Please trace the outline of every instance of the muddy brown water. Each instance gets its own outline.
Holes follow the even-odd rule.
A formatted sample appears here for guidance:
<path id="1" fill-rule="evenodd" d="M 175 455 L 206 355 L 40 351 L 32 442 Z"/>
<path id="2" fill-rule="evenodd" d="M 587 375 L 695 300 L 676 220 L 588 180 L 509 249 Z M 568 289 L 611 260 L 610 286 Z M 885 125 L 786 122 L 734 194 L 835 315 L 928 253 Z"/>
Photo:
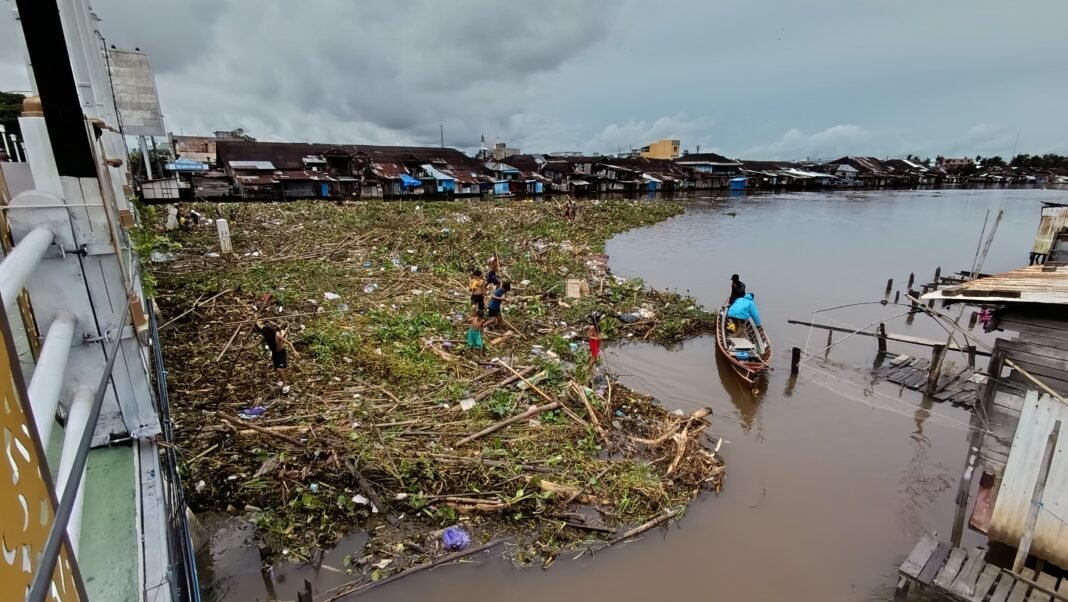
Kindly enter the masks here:
<path id="1" fill-rule="evenodd" d="M 925 530 L 948 534 L 952 526 L 955 493 L 967 446 L 967 413 L 942 404 L 924 404 L 918 394 L 871 382 L 869 371 L 876 356 L 874 339 L 855 337 L 838 344 L 827 357 L 809 361 L 796 379 L 789 376 L 789 349 L 796 345 L 814 352 L 826 345 L 826 335 L 786 323 L 787 318 L 808 320 L 817 309 L 882 300 L 887 277 L 903 288 L 911 271 L 924 283 L 939 265 L 946 274 L 971 267 L 986 211 L 1006 210 L 983 270 L 991 273 L 1024 265 L 1037 227 L 1041 201 L 1068 201 L 1068 192 L 1053 190 L 946 190 L 790 194 L 693 200 L 682 217 L 619 235 L 606 246 L 614 273 L 643 279 L 651 286 L 692 292 L 702 304 L 715 308 L 729 292 L 728 276 L 737 271 L 754 294 L 775 349 L 772 375 L 756 397 L 743 387 L 716 353 L 711 338 L 698 338 L 671 349 L 619 340 L 606 352 L 610 367 L 631 387 L 656 396 L 671 409 L 714 408 L 713 431 L 722 438 L 728 474 L 721 494 L 701 496 L 676 527 L 648 534 L 644 539 L 576 560 L 560 558 L 551 570 L 518 569 L 493 556 L 416 575 L 361 597 L 366 600 L 502 601 L 587 600 L 647 601 L 665 598 L 741 600 L 889 600 L 898 565 Z M 257 553 L 243 544 L 250 533 L 232 528 L 215 537 L 201 576 L 210 600 L 294 600 L 302 579 L 309 578 L 325 589 L 346 580 L 337 571 L 347 550 L 331 552 L 321 568 L 278 566 L 273 592 L 259 575 Z M 857 328 L 885 318 L 889 331 L 944 339 L 945 333 L 928 319 L 895 317 L 907 308 L 866 304 L 816 315 L 816 321 Z M 890 351 L 924 355 L 925 349 L 890 343 Z M 359 538 L 345 541 L 342 547 L 359 548 Z M 969 532 L 970 544 L 983 541 Z"/>

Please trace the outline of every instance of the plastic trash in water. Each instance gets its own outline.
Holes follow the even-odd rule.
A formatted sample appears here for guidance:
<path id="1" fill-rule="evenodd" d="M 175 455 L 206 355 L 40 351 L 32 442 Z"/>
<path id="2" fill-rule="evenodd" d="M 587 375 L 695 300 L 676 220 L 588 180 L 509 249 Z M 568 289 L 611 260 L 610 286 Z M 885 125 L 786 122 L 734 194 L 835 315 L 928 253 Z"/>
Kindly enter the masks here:
<path id="1" fill-rule="evenodd" d="M 362 265 L 363 268 L 368 269 L 374 266 L 372 262 L 368 260 L 369 261 L 365 261 Z"/>
<path id="2" fill-rule="evenodd" d="M 247 420 L 255 420 L 267 412 L 267 408 L 260 406 L 247 408 L 238 413 L 238 417 Z"/>
<path id="3" fill-rule="evenodd" d="M 391 257 L 391 262 L 393 266 L 398 266 L 402 263 L 399 257 L 393 256 L 395 257 Z"/>
<path id="4" fill-rule="evenodd" d="M 461 527 L 449 527 L 443 531 L 442 538 L 443 544 L 446 550 L 454 552 L 462 550 L 470 544 L 470 536 Z"/>
<path id="5" fill-rule="evenodd" d="M 373 293 L 379 286 L 375 283 L 370 283 L 364 286 L 363 290 L 365 294 L 369 294 Z"/>
<path id="6" fill-rule="evenodd" d="M 323 294 L 325 299 L 328 300 L 338 300 L 342 298 L 339 294 L 332 292 L 324 292 Z"/>

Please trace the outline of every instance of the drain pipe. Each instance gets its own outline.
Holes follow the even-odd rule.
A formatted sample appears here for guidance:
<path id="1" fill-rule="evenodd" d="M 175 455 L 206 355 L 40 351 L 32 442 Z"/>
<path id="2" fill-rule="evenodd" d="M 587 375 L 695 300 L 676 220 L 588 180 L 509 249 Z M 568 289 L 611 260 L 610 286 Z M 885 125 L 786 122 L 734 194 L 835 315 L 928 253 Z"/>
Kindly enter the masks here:
<path id="1" fill-rule="evenodd" d="M 95 395 L 95 390 L 89 387 L 81 387 L 76 392 L 68 414 L 58 475 L 57 498 L 62 499 L 69 479 L 74 476 L 71 473 L 83 434 L 87 426 Z M 72 550 L 77 558 L 79 554 L 80 532 L 85 489 L 84 468 L 83 473 L 78 480 L 79 486 L 67 527 L 68 536 Z"/>
<path id="2" fill-rule="evenodd" d="M 42 444 L 46 449 L 50 443 L 52 430 L 56 422 L 55 417 L 63 383 L 63 378 L 70 353 L 77 318 L 74 314 L 62 308 L 57 313 L 49 328 L 36 365 L 28 390 L 33 416 Z"/>
<path id="3" fill-rule="evenodd" d="M 54 240 L 54 232 L 46 226 L 37 226 L 23 238 L 0 264 L 0 296 L 3 300 L 5 310 L 14 306 L 20 293 L 29 277 L 42 259 L 45 253 Z"/>

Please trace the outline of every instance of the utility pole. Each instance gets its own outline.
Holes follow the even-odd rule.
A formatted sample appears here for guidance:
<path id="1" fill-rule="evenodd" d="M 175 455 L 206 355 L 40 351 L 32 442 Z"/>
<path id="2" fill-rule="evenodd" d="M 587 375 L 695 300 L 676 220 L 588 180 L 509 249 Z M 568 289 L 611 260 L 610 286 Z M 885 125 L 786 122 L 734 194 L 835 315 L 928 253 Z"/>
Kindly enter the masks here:
<path id="1" fill-rule="evenodd" d="M 445 148 L 444 139 L 444 133 L 443 124 L 439 124 L 440 132 L 440 140 L 441 148 L 443 149 Z"/>

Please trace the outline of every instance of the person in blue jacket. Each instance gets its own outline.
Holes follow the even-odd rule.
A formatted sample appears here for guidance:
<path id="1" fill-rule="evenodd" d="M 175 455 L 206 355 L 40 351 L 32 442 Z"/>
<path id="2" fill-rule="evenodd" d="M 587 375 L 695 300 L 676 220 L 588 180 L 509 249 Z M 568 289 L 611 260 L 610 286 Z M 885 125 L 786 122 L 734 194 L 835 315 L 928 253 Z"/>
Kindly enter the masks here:
<path id="1" fill-rule="evenodd" d="M 762 325 L 758 310 L 755 301 L 755 295 L 752 293 L 748 293 L 744 296 L 734 301 L 729 308 L 727 313 L 727 317 L 744 322 L 752 318 L 755 325 L 759 327 Z"/>

